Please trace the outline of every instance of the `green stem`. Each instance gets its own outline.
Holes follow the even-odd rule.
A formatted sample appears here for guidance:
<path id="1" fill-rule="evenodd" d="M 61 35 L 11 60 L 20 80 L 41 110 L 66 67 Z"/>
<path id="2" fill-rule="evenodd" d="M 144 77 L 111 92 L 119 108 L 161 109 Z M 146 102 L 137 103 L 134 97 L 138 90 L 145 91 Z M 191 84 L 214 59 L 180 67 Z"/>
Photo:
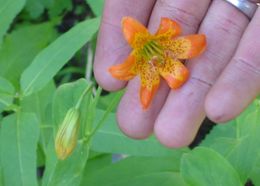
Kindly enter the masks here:
<path id="1" fill-rule="evenodd" d="M 90 91 L 93 86 L 92 82 L 83 92 L 78 100 L 76 105 L 75 108 L 78 109 L 79 109 L 82 101 L 85 95 Z"/>
<path id="2" fill-rule="evenodd" d="M 104 123 L 104 122 L 107 118 L 110 113 L 118 102 L 122 95 L 122 92 L 119 92 L 114 98 L 111 103 L 108 107 L 106 111 L 100 120 L 97 125 L 90 134 L 91 135 L 86 136 L 86 143 L 88 143 L 93 136 Z"/>
<path id="3" fill-rule="evenodd" d="M 95 95 L 94 99 L 88 107 L 88 118 L 87 123 L 85 127 L 85 136 L 88 136 L 91 132 L 92 128 L 92 124 L 94 121 L 94 117 L 98 101 L 100 97 L 102 90 L 101 86 L 100 88 L 99 86 Z"/>

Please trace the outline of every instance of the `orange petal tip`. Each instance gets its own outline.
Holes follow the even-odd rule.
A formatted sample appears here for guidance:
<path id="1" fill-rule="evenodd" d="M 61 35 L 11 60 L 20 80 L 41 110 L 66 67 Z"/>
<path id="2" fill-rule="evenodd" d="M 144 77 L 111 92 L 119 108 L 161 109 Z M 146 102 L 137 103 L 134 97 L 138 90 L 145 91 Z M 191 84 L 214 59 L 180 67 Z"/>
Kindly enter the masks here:
<path id="1" fill-rule="evenodd" d="M 145 26 L 135 19 L 131 17 L 123 17 L 121 22 L 122 26 L 123 33 L 125 38 L 129 44 L 133 47 L 134 47 L 134 42 L 137 34 L 147 34 L 148 32 L 148 31 Z"/>
<path id="2" fill-rule="evenodd" d="M 175 37 L 181 34 L 182 30 L 181 31 L 181 26 L 175 21 L 171 19 L 166 17 L 162 17 L 161 20 L 159 28 L 156 34 L 156 35 L 160 35 L 168 32 L 171 32 L 171 37 Z"/>
<path id="3" fill-rule="evenodd" d="M 207 45 L 207 41 L 206 36 L 205 34 L 199 34 L 195 35 L 187 36 L 187 38 L 191 41 L 192 45 L 191 51 L 190 52 L 190 56 L 191 58 L 196 57 L 201 54 L 205 51 Z"/>
<path id="4" fill-rule="evenodd" d="M 140 95 L 140 99 L 142 107 L 143 110 L 147 110 L 151 104 L 152 101 L 159 87 L 159 83 L 155 85 L 153 85 L 153 86 L 151 90 L 150 90 L 147 88 L 143 86 L 141 86 Z"/>
<path id="5" fill-rule="evenodd" d="M 170 76 L 166 77 L 167 82 L 171 89 L 177 89 L 184 85 L 187 80 L 188 80 L 189 76 L 189 72 L 186 68 L 185 70 L 183 70 L 182 74 L 181 78 L 182 77 L 181 79 L 177 79 Z"/>
<path id="6" fill-rule="evenodd" d="M 112 76 L 113 77 L 120 80 L 128 80 L 132 79 L 135 75 L 133 69 L 135 65 L 135 59 L 134 55 L 130 54 L 125 60 L 124 63 L 112 66 L 108 69 L 109 72 Z"/>

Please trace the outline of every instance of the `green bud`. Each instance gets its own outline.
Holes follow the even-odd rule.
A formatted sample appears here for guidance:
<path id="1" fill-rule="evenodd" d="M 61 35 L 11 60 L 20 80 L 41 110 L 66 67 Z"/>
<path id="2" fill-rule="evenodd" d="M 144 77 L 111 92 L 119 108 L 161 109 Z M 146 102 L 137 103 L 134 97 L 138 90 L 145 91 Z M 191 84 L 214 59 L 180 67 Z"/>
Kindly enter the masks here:
<path id="1" fill-rule="evenodd" d="M 68 110 L 64 119 L 58 130 L 55 141 L 55 146 L 57 157 L 62 160 L 66 159 L 73 151 L 76 146 L 77 142 L 79 126 L 79 110 L 75 108 L 72 108 Z"/>

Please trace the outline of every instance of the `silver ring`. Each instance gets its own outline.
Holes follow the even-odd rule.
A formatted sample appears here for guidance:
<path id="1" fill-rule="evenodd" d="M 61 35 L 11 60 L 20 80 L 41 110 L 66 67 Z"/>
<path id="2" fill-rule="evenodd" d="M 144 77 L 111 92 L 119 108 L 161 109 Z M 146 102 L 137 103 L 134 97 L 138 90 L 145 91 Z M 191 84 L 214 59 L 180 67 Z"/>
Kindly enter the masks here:
<path id="1" fill-rule="evenodd" d="M 256 11 L 258 6 L 256 5 L 258 4 L 250 2 L 247 0 L 224 0 L 226 1 L 233 5 L 234 6 L 243 13 L 251 20 L 254 15 Z"/>

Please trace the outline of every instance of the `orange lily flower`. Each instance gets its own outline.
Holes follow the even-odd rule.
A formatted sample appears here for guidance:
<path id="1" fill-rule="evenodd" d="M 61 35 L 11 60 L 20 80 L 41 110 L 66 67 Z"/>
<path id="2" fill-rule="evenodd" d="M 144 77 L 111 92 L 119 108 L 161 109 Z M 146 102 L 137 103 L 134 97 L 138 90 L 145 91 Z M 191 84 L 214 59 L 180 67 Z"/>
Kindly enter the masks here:
<path id="1" fill-rule="evenodd" d="M 116 65 L 109 68 L 109 71 L 113 77 L 122 80 L 129 80 L 139 74 L 141 81 L 140 98 L 143 109 L 147 109 L 159 87 L 160 81 L 160 75 L 164 78 L 171 89 L 176 89 L 183 85 L 187 80 L 189 76 L 189 71 L 180 60 L 190 59 L 197 56 L 205 50 L 206 46 L 206 39 L 205 35 L 201 34 L 178 37 L 181 33 L 181 28 L 178 23 L 168 18 L 162 18 L 158 31 L 154 34 L 149 33 L 145 26 L 144 26 L 136 20 L 130 17 L 124 17 L 122 20 L 122 27 L 124 36 L 126 40 L 133 49 L 130 54 L 122 64 Z"/>

